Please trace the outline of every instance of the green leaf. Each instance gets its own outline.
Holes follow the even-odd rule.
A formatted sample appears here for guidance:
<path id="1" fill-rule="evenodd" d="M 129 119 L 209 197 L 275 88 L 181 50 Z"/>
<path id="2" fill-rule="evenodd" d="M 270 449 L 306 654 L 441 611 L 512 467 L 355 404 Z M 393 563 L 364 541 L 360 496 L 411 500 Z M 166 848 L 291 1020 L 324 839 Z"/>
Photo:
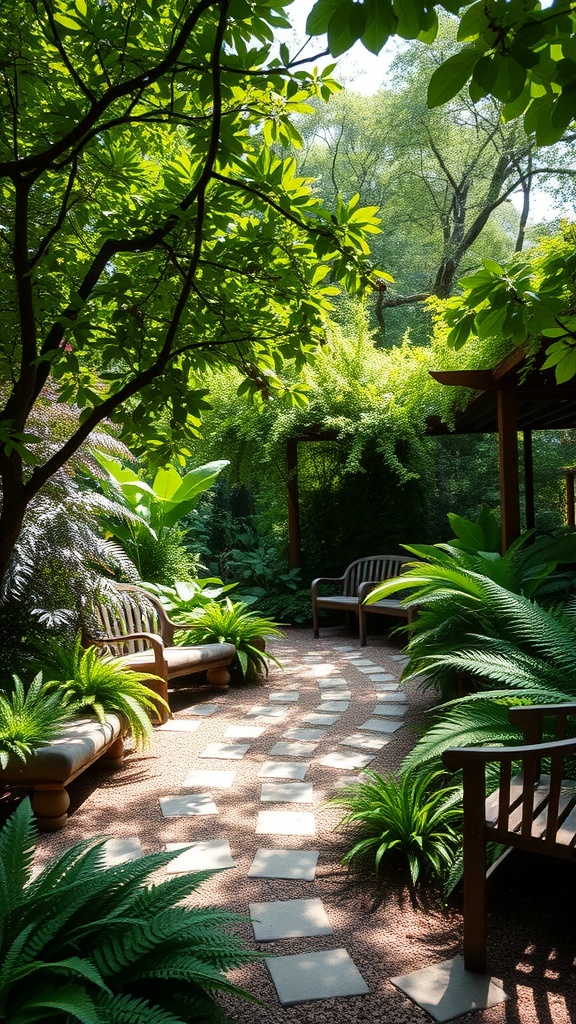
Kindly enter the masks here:
<path id="1" fill-rule="evenodd" d="M 308 35 L 322 35 L 327 33 L 330 20 L 332 16 L 340 5 L 340 0 L 317 0 L 308 16 L 306 23 L 306 31 Z"/>
<path id="2" fill-rule="evenodd" d="M 328 41 L 331 54 L 336 57 L 349 49 L 363 34 L 366 23 L 366 15 L 362 5 L 351 0 L 347 0 L 339 4 L 330 19 L 328 27 Z"/>
<path id="3" fill-rule="evenodd" d="M 379 54 L 382 48 L 390 36 L 394 34 L 397 24 L 397 19 L 392 8 L 392 4 L 386 0 L 365 0 L 366 20 L 366 27 L 361 37 L 362 44 L 372 53 Z"/>
<path id="4" fill-rule="evenodd" d="M 435 107 L 447 102 L 455 96 L 464 87 L 472 72 L 478 57 L 477 49 L 467 48 L 447 59 L 432 75 L 428 86 L 427 101 L 429 107 Z"/>

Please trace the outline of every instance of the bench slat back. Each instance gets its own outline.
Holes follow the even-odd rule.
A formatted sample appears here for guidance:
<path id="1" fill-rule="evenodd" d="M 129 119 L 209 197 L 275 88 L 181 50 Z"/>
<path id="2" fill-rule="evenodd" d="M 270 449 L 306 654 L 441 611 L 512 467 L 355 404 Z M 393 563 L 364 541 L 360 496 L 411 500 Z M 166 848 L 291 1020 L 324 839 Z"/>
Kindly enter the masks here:
<path id="1" fill-rule="evenodd" d="M 399 575 L 403 566 L 408 559 L 400 556 L 379 555 L 356 560 L 349 565 L 345 573 L 344 586 L 344 595 L 355 596 L 361 584 L 370 581 L 382 581 Z"/>
<path id="2" fill-rule="evenodd" d="M 142 591 L 132 590 L 118 593 L 113 603 L 108 604 L 100 603 L 95 606 L 95 614 L 106 637 L 112 637 L 135 633 L 153 633 L 165 639 L 162 619 L 155 604 Z M 145 640 L 130 640 L 108 645 L 112 653 L 126 655 L 149 649 L 149 643 Z"/>

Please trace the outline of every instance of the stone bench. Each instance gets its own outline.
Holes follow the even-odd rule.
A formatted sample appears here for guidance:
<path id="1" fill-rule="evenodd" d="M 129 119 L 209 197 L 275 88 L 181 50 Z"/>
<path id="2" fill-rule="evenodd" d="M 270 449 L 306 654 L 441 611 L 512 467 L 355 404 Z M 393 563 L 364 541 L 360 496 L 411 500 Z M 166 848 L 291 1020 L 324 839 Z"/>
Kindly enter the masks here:
<path id="1" fill-rule="evenodd" d="M 32 806 L 39 828 L 45 831 L 55 831 L 66 826 L 70 801 L 66 788 L 76 777 L 98 760 L 103 767 L 114 769 L 121 767 L 123 763 L 124 746 L 120 719 L 116 715 L 108 714 L 102 724 L 93 718 L 77 719 L 63 725 L 59 737 L 36 749 L 27 757 L 25 762 L 15 758 L 10 759 L 6 768 L 0 770 L 0 782 L 10 787 L 33 789 Z"/>

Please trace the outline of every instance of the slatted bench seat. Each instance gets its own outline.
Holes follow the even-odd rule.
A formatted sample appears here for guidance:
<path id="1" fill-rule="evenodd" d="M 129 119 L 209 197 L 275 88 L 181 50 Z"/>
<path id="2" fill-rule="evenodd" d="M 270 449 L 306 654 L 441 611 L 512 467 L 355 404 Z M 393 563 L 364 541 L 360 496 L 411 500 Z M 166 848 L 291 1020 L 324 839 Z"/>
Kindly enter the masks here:
<path id="1" fill-rule="evenodd" d="M 70 801 L 66 788 L 76 777 L 98 760 L 103 767 L 117 769 L 123 765 L 124 746 L 121 722 L 117 715 L 107 714 L 102 724 L 93 718 L 88 717 L 63 724 L 59 737 L 35 749 L 23 762 L 16 758 L 11 758 L 5 768 L 0 769 L 0 783 L 12 788 L 33 789 L 32 806 L 39 828 L 45 831 L 55 831 L 66 826 Z"/>
<path id="2" fill-rule="evenodd" d="M 414 613 L 413 609 L 405 608 L 401 600 L 387 599 L 375 602 L 368 606 L 363 604 L 364 599 L 376 585 L 386 579 L 392 578 L 400 574 L 409 558 L 392 555 L 379 555 L 355 560 L 350 564 L 341 577 L 333 578 L 321 577 L 312 581 L 311 590 L 314 638 L 319 638 L 319 610 L 336 610 L 356 614 L 358 621 L 361 647 L 367 645 L 367 617 L 368 613 L 396 616 L 410 621 Z M 321 593 L 326 584 L 333 593 Z"/>
<path id="3" fill-rule="evenodd" d="M 576 703 L 509 708 L 509 721 L 522 729 L 524 742 L 521 746 L 456 748 L 445 751 L 442 761 L 450 772 L 462 769 L 464 792 L 463 804 L 464 906 L 464 959 L 466 969 L 480 973 L 486 973 L 487 957 L 486 898 L 486 843 L 491 842 L 567 860 L 576 860 L 576 781 L 565 777 L 566 760 L 576 755 L 576 738 L 566 738 L 568 718 L 576 715 Z M 499 785 L 495 792 L 486 797 L 486 777 L 489 764 L 498 771 Z M 543 740 L 545 723 L 553 723 L 555 740 Z M 540 774 L 543 761 L 550 774 Z"/>

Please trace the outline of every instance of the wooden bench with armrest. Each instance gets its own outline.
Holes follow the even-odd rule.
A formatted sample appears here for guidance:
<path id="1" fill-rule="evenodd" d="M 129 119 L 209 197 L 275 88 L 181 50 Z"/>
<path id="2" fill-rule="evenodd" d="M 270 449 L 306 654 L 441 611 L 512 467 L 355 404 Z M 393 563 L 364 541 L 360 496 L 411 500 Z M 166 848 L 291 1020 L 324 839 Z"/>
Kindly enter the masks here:
<path id="1" fill-rule="evenodd" d="M 414 610 L 404 607 L 400 600 L 390 599 L 376 602 L 369 606 L 363 604 L 365 597 L 379 583 L 400 574 L 404 565 L 410 560 L 406 557 L 391 555 L 378 555 L 355 560 L 347 568 L 342 576 L 334 578 L 322 577 L 315 579 L 312 583 L 311 590 L 314 637 L 319 638 L 319 610 L 335 610 L 355 614 L 358 619 L 361 646 L 365 646 L 367 642 L 367 613 L 395 616 L 411 620 Z M 333 593 L 320 593 L 328 583 Z"/>
<path id="2" fill-rule="evenodd" d="M 136 671 L 151 673 L 159 677 L 157 692 L 168 702 L 168 683 L 175 678 L 206 672 L 207 681 L 210 686 L 223 690 L 227 690 L 230 679 L 229 667 L 236 654 L 235 645 L 227 643 L 178 646 L 174 644 L 174 634 L 179 629 L 186 629 L 187 625 L 172 622 L 158 599 L 142 588 L 126 584 L 117 584 L 117 599 L 109 603 L 96 604 L 93 615 L 98 623 L 97 629 L 84 631 L 85 642 L 102 646 L 114 655 L 122 657 L 125 665 Z M 159 708 L 159 716 L 165 721 L 167 713 Z"/>
<path id="3" fill-rule="evenodd" d="M 464 793 L 463 802 L 464 910 L 464 958 L 466 970 L 486 973 L 487 957 L 486 895 L 486 843 L 491 842 L 568 860 L 576 860 L 576 780 L 565 779 L 565 761 L 576 754 L 576 738 L 566 738 L 568 717 L 576 716 L 576 703 L 509 708 L 509 720 L 523 731 L 524 743 L 518 746 L 453 748 L 444 752 L 443 759 L 446 768 L 452 772 L 462 769 Z M 495 765 L 499 773 L 499 788 L 486 797 L 486 770 L 488 765 Z M 544 721 L 553 720 L 556 739 L 543 741 Z M 542 760 L 549 766 L 549 774 L 541 774 Z"/>

